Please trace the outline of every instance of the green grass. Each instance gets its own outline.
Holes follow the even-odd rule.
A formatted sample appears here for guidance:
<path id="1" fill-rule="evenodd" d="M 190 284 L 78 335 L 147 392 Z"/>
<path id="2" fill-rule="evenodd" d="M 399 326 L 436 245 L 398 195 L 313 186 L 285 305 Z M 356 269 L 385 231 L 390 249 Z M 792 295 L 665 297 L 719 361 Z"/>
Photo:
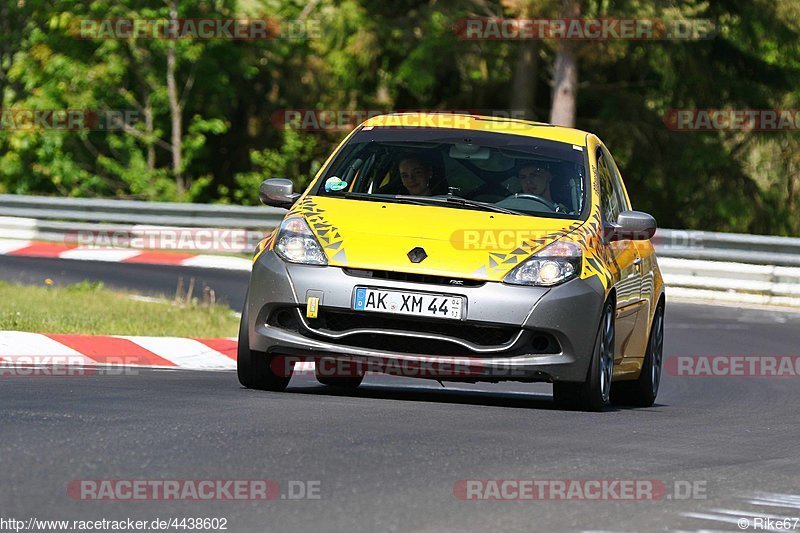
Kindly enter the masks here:
<path id="1" fill-rule="evenodd" d="M 0 330 L 10 330 L 49 333 L 206 337 L 235 337 L 238 330 L 238 320 L 232 310 L 225 306 L 214 304 L 201 304 L 197 300 L 181 304 L 164 300 L 155 302 L 133 300 L 130 294 L 111 291 L 96 283 L 82 283 L 63 287 L 47 286 L 23 286 L 0 282 Z"/>

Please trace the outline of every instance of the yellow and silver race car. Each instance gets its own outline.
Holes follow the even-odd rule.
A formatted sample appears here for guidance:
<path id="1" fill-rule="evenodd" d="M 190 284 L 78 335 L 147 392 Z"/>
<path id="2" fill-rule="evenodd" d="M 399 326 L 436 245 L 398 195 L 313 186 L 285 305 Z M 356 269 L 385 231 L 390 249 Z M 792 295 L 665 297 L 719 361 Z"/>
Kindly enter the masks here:
<path id="1" fill-rule="evenodd" d="M 239 335 L 238 376 L 244 387 L 277 391 L 285 389 L 297 360 L 314 360 L 319 381 L 330 386 L 357 387 L 367 371 L 462 382 L 498 381 L 553 382 L 555 400 L 564 406 L 597 411 L 612 401 L 643 406 L 654 404 L 660 382 L 664 336 L 664 286 L 650 239 L 657 229 L 652 216 L 633 210 L 619 171 L 609 151 L 595 135 L 578 130 L 525 121 L 467 114 L 389 114 L 368 119 L 344 139 L 303 194 L 297 194 L 288 179 L 266 179 L 259 191 L 262 203 L 289 209 L 280 226 L 257 248 Z"/>

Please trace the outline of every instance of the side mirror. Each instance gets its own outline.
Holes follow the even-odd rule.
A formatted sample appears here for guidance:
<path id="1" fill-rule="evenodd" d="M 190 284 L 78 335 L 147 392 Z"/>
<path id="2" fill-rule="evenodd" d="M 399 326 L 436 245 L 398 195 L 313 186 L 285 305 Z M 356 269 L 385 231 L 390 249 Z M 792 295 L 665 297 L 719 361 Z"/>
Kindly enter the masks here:
<path id="1" fill-rule="evenodd" d="M 282 178 L 272 178 L 263 181 L 259 187 L 259 198 L 262 204 L 289 209 L 301 195 L 293 192 L 293 185 L 291 180 Z"/>
<path id="2" fill-rule="evenodd" d="M 649 240 L 655 235 L 657 228 L 656 220 L 650 215 L 646 213 L 638 211 L 624 211 L 619 214 L 616 224 L 606 228 L 607 241 L 610 242 L 622 240 Z"/>

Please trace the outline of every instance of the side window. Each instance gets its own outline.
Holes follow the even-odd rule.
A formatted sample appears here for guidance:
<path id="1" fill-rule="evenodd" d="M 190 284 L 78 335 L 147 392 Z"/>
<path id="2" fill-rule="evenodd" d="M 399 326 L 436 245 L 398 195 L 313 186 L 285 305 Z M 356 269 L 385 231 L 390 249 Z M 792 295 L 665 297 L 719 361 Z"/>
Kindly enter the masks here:
<path id="1" fill-rule="evenodd" d="M 596 156 L 597 160 L 598 176 L 600 184 L 601 207 L 604 223 L 616 223 L 620 210 L 620 205 L 616 194 L 612 175 L 602 150 L 598 149 Z"/>
<path id="2" fill-rule="evenodd" d="M 631 208 L 627 200 L 622 181 L 618 168 L 615 163 L 613 158 L 607 148 L 602 147 L 603 154 L 611 173 L 614 187 L 614 192 L 621 211 L 630 210 Z"/>

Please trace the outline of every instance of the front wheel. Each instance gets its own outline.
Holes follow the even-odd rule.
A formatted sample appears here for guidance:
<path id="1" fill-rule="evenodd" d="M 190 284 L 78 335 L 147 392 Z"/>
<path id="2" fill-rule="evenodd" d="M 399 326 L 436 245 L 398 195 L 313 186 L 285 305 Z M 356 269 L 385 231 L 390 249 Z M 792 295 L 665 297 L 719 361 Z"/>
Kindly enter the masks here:
<path id="1" fill-rule="evenodd" d="M 237 374 L 240 384 L 247 388 L 281 392 L 287 387 L 291 376 L 284 377 L 275 373 L 271 366 L 271 357 L 265 353 L 255 352 L 250 349 L 248 329 L 248 304 L 245 303 L 241 319 L 238 338 L 237 357 Z"/>
<path id="2" fill-rule="evenodd" d="M 557 404 L 563 407 L 595 412 L 602 411 L 609 402 L 611 394 L 611 381 L 613 373 L 615 337 L 615 312 L 613 302 L 609 301 L 605 304 L 596 338 L 594 350 L 589 370 L 585 381 L 581 383 L 554 382 L 554 398 Z"/>

